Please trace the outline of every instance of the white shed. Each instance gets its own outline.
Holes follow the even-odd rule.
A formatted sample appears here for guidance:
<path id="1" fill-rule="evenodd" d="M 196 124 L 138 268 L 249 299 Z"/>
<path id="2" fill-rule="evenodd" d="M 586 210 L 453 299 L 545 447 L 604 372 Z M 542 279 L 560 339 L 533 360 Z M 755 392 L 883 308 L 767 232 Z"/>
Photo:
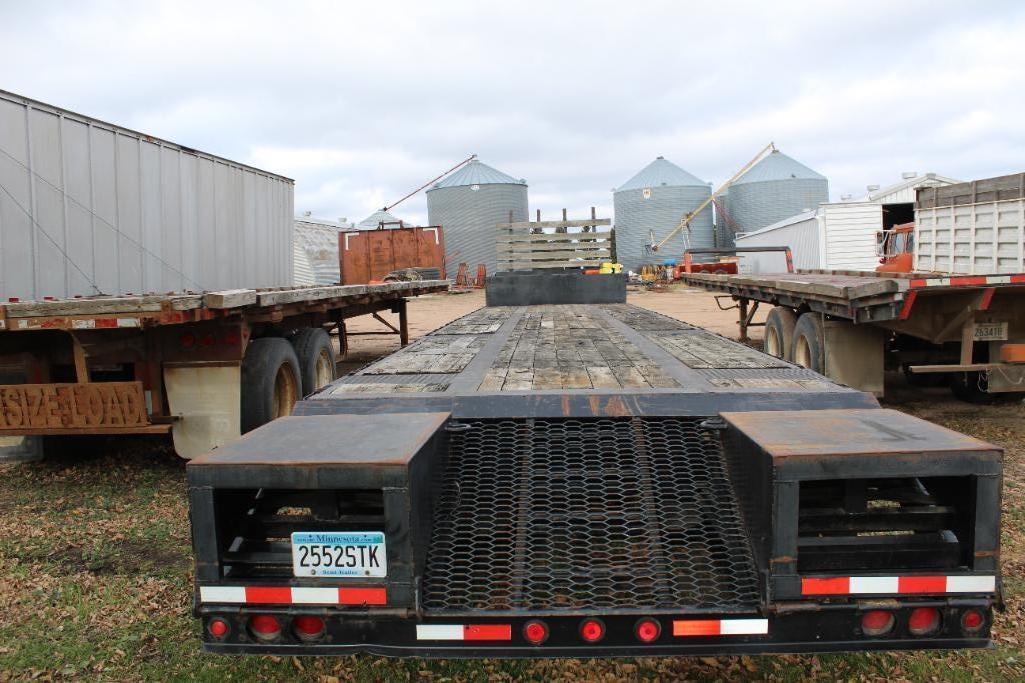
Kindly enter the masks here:
<path id="1" fill-rule="evenodd" d="M 933 173 L 921 175 L 907 173 L 901 182 L 882 189 L 872 185 L 864 197 L 847 201 L 822 203 L 817 208 L 783 220 L 756 231 L 736 236 L 737 249 L 756 246 L 789 246 L 793 253 L 795 269 L 874 270 L 878 263 L 875 247 L 877 231 L 914 220 L 915 189 L 919 187 L 955 184 L 960 181 Z M 778 272 L 785 270 L 784 256 L 771 253 L 741 255 L 741 271 L 747 273 Z"/>

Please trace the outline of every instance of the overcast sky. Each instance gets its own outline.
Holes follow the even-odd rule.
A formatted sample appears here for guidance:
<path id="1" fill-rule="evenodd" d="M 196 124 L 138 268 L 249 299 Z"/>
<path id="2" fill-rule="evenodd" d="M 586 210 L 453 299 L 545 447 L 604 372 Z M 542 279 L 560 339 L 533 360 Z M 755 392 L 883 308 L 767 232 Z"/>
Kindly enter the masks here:
<path id="1" fill-rule="evenodd" d="M 565 206 L 578 215 L 591 205 L 611 214 L 611 190 L 660 154 L 702 179 L 720 184 L 771 139 L 784 152 L 829 177 L 831 197 L 864 193 L 865 185 L 898 182 L 902 171 L 931 171 L 965 180 L 1025 170 L 1025 2 L 873 2 L 551 2 L 240 2 L 60 2 L 0 0 L 0 88 L 295 178 L 295 209 L 321 217 L 359 220 L 475 152 L 482 161 L 529 183 L 530 206 L 550 215 Z M 407 220 L 426 221 L 426 203 L 422 194 L 394 210 Z"/>

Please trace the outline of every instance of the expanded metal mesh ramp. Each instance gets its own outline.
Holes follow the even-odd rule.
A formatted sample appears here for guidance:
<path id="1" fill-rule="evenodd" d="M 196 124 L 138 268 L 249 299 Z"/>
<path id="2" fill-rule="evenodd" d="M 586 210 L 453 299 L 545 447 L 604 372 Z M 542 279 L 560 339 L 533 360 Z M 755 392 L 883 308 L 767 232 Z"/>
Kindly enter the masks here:
<path id="1" fill-rule="evenodd" d="M 701 418 L 478 419 L 462 422 L 462 431 L 454 431 L 444 485 L 435 508 L 435 520 L 422 587 L 422 605 L 429 614 L 492 613 L 558 613 L 592 609 L 641 611 L 751 610 L 759 601 L 758 582 L 750 547 L 726 472 L 717 433 L 700 427 Z"/>

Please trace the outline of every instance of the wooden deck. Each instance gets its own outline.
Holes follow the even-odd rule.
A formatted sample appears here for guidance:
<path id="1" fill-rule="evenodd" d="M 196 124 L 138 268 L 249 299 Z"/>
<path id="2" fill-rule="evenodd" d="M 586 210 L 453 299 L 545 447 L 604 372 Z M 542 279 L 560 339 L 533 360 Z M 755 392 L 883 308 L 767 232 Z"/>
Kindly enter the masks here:
<path id="1" fill-rule="evenodd" d="M 820 376 L 703 329 L 628 304 L 486 307 L 455 321 L 399 351 L 327 387 L 319 397 L 359 394 L 476 394 L 518 392 L 580 392 L 707 391 L 834 390 L 838 387 Z"/>
<path id="2" fill-rule="evenodd" d="M 88 297 L 35 301 L 11 301 L 0 304 L 0 331 L 20 331 L 45 329 L 88 330 L 109 328 L 139 328 L 157 325 L 199 321 L 235 315 L 242 316 L 281 315 L 338 309 L 374 301 L 393 300 L 435 292 L 447 291 L 450 280 L 423 280 L 419 281 L 359 285 L 228 290 L 204 293 L 181 293 Z"/>

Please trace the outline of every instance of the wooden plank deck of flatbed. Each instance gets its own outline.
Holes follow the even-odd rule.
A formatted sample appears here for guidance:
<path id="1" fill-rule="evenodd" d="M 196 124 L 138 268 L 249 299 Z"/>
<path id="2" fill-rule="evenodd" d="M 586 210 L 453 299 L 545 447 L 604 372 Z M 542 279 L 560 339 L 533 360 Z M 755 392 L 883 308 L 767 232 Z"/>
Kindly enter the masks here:
<path id="1" fill-rule="evenodd" d="M 483 308 L 443 327 L 391 355 L 333 383 L 312 399 L 357 399 L 376 394 L 400 398 L 416 396 L 465 396 L 524 392 L 541 393 L 631 392 L 639 393 L 743 391 L 840 392 L 850 391 L 812 372 L 701 328 L 628 304 L 560 305 Z"/>
<path id="2" fill-rule="evenodd" d="M 100 296 L 38 301 L 11 301 L 0 305 L 0 331 L 12 331 L 42 329 L 101 329 L 105 327 L 135 328 L 159 324 L 177 324 L 237 315 L 247 316 L 336 309 L 387 299 L 395 299 L 448 290 L 449 280 L 423 280 L 417 281 L 359 285 L 230 290 L 221 292 L 152 294 L 136 296 Z M 106 323 L 97 326 L 98 319 Z"/>
<path id="3" fill-rule="evenodd" d="M 763 289 L 768 292 L 773 291 L 795 293 L 841 299 L 852 300 L 889 294 L 899 294 L 909 290 L 910 278 L 901 274 L 848 271 L 835 271 L 809 270 L 790 273 L 736 274 L 688 273 L 681 276 L 683 282 L 705 288 L 725 289 L 731 286 Z"/>

